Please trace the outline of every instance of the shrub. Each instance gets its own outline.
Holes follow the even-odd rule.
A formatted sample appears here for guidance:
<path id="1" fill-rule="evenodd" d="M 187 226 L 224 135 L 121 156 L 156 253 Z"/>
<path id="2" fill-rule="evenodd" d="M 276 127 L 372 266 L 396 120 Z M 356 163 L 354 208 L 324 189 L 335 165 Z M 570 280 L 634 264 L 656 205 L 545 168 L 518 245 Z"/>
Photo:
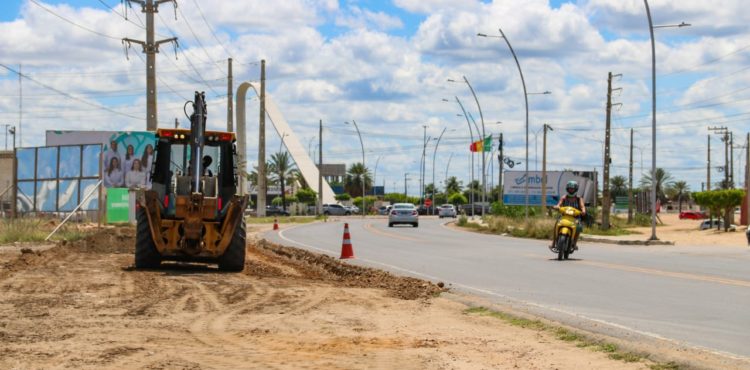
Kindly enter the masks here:
<path id="1" fill-rule="evenodd" d="M 460 215 L 457 220 L 457 225 L 460 226 L 466 226 L 468 222 L 468 218 L 464 215 Z"/>
<path id="2" fill-rule="evenodd" d="M 490 212 L 492 215 L 509 217 L 512 218 L 521 218 L 525 217 L 525 206 L 512 206 L 506 205 L 500 202 L 493 202 L 491 205 Z M 535 216 L 539 214 L 539 207 L 534 207 L 530 206 L 528 213 L 530 217 Z"/>

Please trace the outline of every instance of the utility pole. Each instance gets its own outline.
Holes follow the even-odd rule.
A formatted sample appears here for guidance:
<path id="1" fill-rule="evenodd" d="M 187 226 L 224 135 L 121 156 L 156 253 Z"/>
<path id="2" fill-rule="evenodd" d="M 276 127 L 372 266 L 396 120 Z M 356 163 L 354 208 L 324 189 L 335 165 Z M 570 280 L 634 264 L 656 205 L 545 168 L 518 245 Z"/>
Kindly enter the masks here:
<path id="1" fill-rule="evenodd" d="M 723 169 L 725 176 L 724 184 L 723 188 L 728 189 L 729 187 L 729 168 L 728 163 L 729 159 L 728 150 L 728 143 L 729 139 L 727 127 L 709 127 L 708 130 L 713 132 L 717 134 L 721 134 L 723 135 L 721 140 L 725 143 L 725 165 Z"/>
<path id="2" fill-rule="evenodd" d="M 621 76 L 621 74 L 613 75 L 611 71 L 608 74 L 608 85 L 607 98 L 606 113 L 604 153 L 603 174 L 603 185 L 602 218 L 602 222 L 601 226 L 603 230 L 609 229 L 609 221 L 611 200 L 611 196 L 609 186 L 609 177 L 611 160 L 610 155 L 610 136 L 612 101 L 612 92 L 622 88 L 612 89 L 612 78 L 614 77 Z"/>
<path id="3" fill-rule="evenodd" d="M 730 154 L 729 159 L 729 181 L 727 187 L 731 189 L 735 187 L 734 168 L 734 157 L 733 152 L 734 154 L 733 139 L 733 132 L 730 131 L 728 134 L 729 134 L 729 140 L 728 145 Z"/>
<path id="4" fill-rule="evenodd" d="M 631 127 L 630 134 L 629 162 L 629 172 L 628 195 L 628 224 L 632 223 L 633 219 L 633 184 L 632 186 L 633 180 L 633 130 Z"/>
<path id="5" fill-rule="evenodd" d="M 22 128 L 23 106 L 23 99 L 22 76 L 22 64 L 19 64 L 18 76 L 19 88 L 19 114 L 18 131 L 20 146 L 23 147 Z M 14 142 L 15 140 L 15 134 L 14 136 Z"/>
<path id="6" fill-rule="evenodd" d="M 498 187 L 499 189 L 498 202 L 502 202 L 503 190 L 503 135 L 501 132 L 499 135 L 499 147 L 498 156 L 499 166 Z"/>
<path id="7" fill-rule="evenodd" d="M 319 121 L 319 152 L 318 154 L 319 158 L 318 167 L 319 171 L 318 182 L 318 204 L 317 208 L 318 214 L 322 214 L 323 212 L 322 206 L 323 202 L 322 180 L 323 158 L 323 139 L 322 135 L 323 133 L 322 118 Z"/>
<path id="8" fill-rule="evenodd" d="M 174 128 L 176 129 L 179 128 L 179 123 L 178 118 L 175 118 L 174 124 Z"/>
<path id="9" fill-rule="evenodd" d="M 745 148 L 746 150 L 745 173 L 746 209 L 745 210 L 745 224 L 750 224 L 750 133 L 746 133 L 746 144 Z"/>
<path id="10" fill-rule="evenodd" d="M 157 41 L 154 40 L 154 14 L 158 12 L 159 5 L 166 2 L 172 2 L 176 8 L 177 5 L 176 0 L 125 0 L 129 3 L 136 3 L 141 5 L 143 13 L 146 13 L 146 42 L 128 38 L 122 38 L 123 43 L 127 43 L 129 48 L 131 43 L 140 44 L 146 56 L 147 67 L 147 131 L 156 131 L 157 127 L 157 98 L 156 75 L 155 57 L 159 50 L 159 45 L 170 42 L 174 43 L 177 48 L 177 38 L 174 37 Z"/>
<path id="11" fill-rule="evenodd" d="M 406 199 L 408 196 L 407 186 L 408 178 L 408 173 L 405 173 L 404 176 L 404 195 Z"/>
<path id="12" fill-rule="evenodd" d="M 267 185 L 266 180 L 265 140 L 265 119 L 266 115 L 265 106 L 265 90 L 266 86 L 265 77 L 265 60 L 261 60 L 260 93 L 259 134 L 258 165 L 258 176 L 257 213 L 259 217 L 265 216 L 266 198 Z"/>
<path id="13" fill-rule="evenodd" d="M 427 150 L 427 125 L 422 125 L 423 130 L 424 128 L 422 147 L 422 160 L 419 165 L 419 179 L 420 183 L 419 188 L 419 201 L 424 203 L 424 179 L 425 157 L 425 153 Z"/>
<path id="14" fill-rule="evenodd" d="M 711 190 L 711 159 L 710 134 L 706 136 L 708 136 L 707 145 L 707 175 L 706 190 L 709 191 Z"/>
<path id="15" fill-rule="evenodd" d="M 232 62 L 232 58 L 228 58 L 228 73 L 227 96 L 227 132 L 234 132 L 233 125 L 233 119 L 234 115 L 233 108 L 233 81 Z"/>
<path id="16" fill-rule="evenodd" d="M 542 175 L 541 203 L 541 208 L 542 214 L 546 214 L 547 182 L 546 160 L 547 156 L 546 157 L 547 151 L 546 152 L 547 142 L 547 130 L 553 131 L 550 125 L 544 123 L 543 130 L 543 152 Z"/>

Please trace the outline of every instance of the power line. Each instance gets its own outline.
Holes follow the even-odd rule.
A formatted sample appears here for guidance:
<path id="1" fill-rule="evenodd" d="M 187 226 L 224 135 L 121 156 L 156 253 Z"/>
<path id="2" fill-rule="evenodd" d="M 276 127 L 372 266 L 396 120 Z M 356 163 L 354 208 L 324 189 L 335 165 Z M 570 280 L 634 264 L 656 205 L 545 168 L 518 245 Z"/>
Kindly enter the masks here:
<path id="1" fill-rule="evenodd" d="M 177 7 L 178 11 L 185 21 L 185 23 L 196 41 L 201 49 L 207 57 L 209 61 L 213 59 L 211 57 L 201 42 L 200 39 L 194 31 L 187 18 L 181 10 L 182 9 Z M 226 72 L 220 67 L 218 63 L 214 63 L 219 70 L 220 71 L 224 74 L 226 74 Z"/>
<path id="2" fill-rule="evenodd" d="M 98 104 L 90 102 L 82 98 L 77 97 L 71 94 L 64 92 L 53 87 L 45 84 L 21 73 L 10 67 L 4 64 L 0 63 L 0 67 L 1 66 L 11 72 L 16 74 L 41 86 L 48 89 L 56 92 L 61 95 L 65 96 L 91 106 L 100 108 L 100 109 L 108 111 L 112 113 L 139 120 L 143 120 L 143 118 L 120 112 L 105 106 Z"/>
<path id="3" fill-rule="evenodd" d="M 119 41 L 121 38 L 109 35 L 102 33 L 90 28 L 83 26 L 64 17 L 60 15 L 48 8 L 42 5 L 35 0 L 29 0 L 34 4 L 43 9 L 49 13 L 62 20 L 74 26 L 89 32 L 105 38 L 117 40 Z"/>
<path id="4" fill-rule="evenodd" d="M 210 24 L 208 22 L 199 4 L 196 0 L 192 0 L 195 5 L 204 22 L 213 36 L 214 38 L 224 50 L 230 58 L 235 59 L 232 55 L 227 49 L 219 38 L 218 38 Z"/>

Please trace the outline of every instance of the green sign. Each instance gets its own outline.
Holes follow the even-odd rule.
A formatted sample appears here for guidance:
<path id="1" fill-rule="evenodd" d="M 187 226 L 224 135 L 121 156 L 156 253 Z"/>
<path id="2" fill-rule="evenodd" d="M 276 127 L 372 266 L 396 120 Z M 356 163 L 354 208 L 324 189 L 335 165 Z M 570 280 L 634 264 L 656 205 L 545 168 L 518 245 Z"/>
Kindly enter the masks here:
<path id="1" fill-rule="evenodd" d="M 618 196 L 616 197 L 615 198 L 615 203 L 614 208 L 617 209 L 628 209 L 629 203 L 629 198 L 626 196 Z"/>
<path id="2" fill-rule="evenodd" d="M 125 188 L 107 188 L 106 207 L 106 223 L 127 223 L 129 220 L 129 189 Z"/>

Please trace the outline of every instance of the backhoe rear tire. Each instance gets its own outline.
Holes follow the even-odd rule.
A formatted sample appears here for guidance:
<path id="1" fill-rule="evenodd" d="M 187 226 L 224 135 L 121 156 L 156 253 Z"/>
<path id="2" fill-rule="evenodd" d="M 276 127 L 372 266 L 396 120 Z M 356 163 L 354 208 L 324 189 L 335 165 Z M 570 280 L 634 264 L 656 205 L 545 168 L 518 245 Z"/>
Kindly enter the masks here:
<path id="1" fill-rule="evenodd" d="M 236 228 L 232 240 L 224 253 L 218 260 L 219 269 L 223 271 L 236 272 L 240 272 L 244 270 L 246 251 L 246 226 L 244 221 L 241 221 L 239 225 Z"/>
<path id="2" fill-rule="evenodd" d="M 141 207 L 137 213 L 137 226 L 135 252 L 135 267 L 145 269 L 157 268 L 160 267 L 161 261 L 161 256 L 157 249 L 150 230 L 147 214 L 145 209 Z"/>

